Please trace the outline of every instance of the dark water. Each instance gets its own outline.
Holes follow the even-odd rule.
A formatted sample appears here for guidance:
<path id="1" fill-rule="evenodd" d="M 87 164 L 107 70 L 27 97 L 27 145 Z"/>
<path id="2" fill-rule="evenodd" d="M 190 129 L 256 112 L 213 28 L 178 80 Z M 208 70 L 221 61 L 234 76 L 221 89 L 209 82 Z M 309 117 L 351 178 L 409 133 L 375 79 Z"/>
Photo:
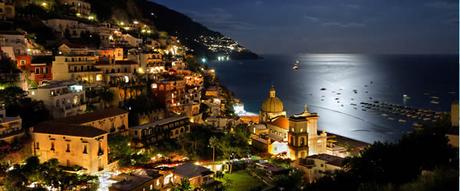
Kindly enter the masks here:
<path id="1" fill-rule="evenodd" d="M 360 102 L 386 101 L 385 102 L 438 111 L 450 111 L 450 105 L 453 100 L 458 98 L 459 78 L 459 64 L 457 55 L 395 55 L 375 56 L 348 54 L 306 54 L 295 56 L 265 56 L 264 60 L 246 61 L 217 62 L 209 64 L 215 68 L 220 80 L 244 102 L 246 110 L 257 113 L 262 102 L 268 95 L 268 90 L 271 84 L 275 85 L 278 95 L 284 103 L 284 107 L 288 114 L 294 114 L 303 111 L 304 104 L 308 105 L 309 111 L 319 113 L 319 129 L 367 142 L 380 141 L 394 141 L 399 139 L 401 135 L 412 130 L 411 125 L 416 121 L 398 122 L 399 116 L 382 116 L 382 112 L 363 110 L 360 106 Z M 300 60 L 299 69 L 295 71 L 292 67 L 296 60 Z M 439 97 L 439 104 L 429 103 L 433 100 L 432 96 Z M 404 101 L 403 97 L 404 93 L 411 98 Z M 327 88 L 323 92 L 321 88 Z"/>

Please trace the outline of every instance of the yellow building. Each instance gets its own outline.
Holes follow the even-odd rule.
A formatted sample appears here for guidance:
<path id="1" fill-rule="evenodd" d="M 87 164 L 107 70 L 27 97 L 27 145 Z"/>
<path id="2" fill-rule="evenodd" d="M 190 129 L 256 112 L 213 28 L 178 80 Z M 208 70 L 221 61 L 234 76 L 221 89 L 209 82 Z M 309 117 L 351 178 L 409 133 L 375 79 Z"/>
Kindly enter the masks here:
<path id="1" fill-rule="evenodd" d="M 275 86 L 271 86 L 269 93 L 269 96 L 262 104 L 259 117 L 260 117 L 259 122 L 268 122 L 275 118 L 279 116 L 286 116 L 286 112 L 284 110 L 283 102 L 277 97 L 276 96 L 276 91 L 274 87 Z"/>
<path id="2" fill-rule="evenodd" d="M 128 111 L 118 108 L 108 108 L 106 109 L 98 110 L 90 113 L 86 113 L 74 116 L 54 120 L 54 122 L 62 123 L 72 125 L 76 125 L 91 126 L 105 131 L 111 133 L 115 133 L 128 134 Z"/>
<path id="3" fill-rule="evenodd" d="M 46 122 L 35 126 L 33 129 L 33 154 L 39 157 L 40 161 L 45 161 L 56 158 L 62 166 L 79 166 L 84 168 L 89 173 L 100 171 L 107 167 L 108 163 L 108 157 L 107 132 L 90 126 L 74 125 L 50 122 Z"/>
<path id="4" fill-rule="evenodd" d="M 300 114 L 291 116 L 289 119 L 288 145 L 289 147 L 289 156 L 292 160 L 296 160 L 302 158 L 312 155 L 326 153 L 327 138 L 327 134 L 323 132 L 318 136 L 317 129 L 317 122 L 319 116 L 315 113 L 309 113 L 306 106 L 304 112 Z"/>
<path id="5" fill-rule="evenodd" d="M 74 80 L 92 83 L 98 81 L 102 81 L 103 79 L 102 71 L 95 66 L 95 61 L 96 63 L 97 56 L 80 55 L 65 55 L 63 56 L 55 56 L 55 59 L 52 64 L 52 74 L 53 80 Z"/>

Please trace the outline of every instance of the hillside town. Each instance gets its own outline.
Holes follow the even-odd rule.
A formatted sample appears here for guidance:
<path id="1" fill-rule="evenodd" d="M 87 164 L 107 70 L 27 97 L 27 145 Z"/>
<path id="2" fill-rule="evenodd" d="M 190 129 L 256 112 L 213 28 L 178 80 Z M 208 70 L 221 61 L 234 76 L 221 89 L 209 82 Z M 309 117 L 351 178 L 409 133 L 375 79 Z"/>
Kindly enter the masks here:
<path id="1" fill-rule="evenodd" d="M 312 182 L 338 171 L 346 170 L 345 158 L 358 155 L 370 145 L 319 130 L 318 119 L 322 114 L 311 111 L 307 104 L 298 114 L 287 116 L 282 100 L 278 98 L 275 86 L 270 87 L 258 114 L 246 112 L 243 103 L 232 94 L 219 80 L 215 70 L 206 64 L 207 60 L 195 54 L 191 48 L 184 46 L 176 36 L 158 30 L 153 23 L 141 18 L 100 20 L 88 0 L 1 0 L 0 5 L 1 28 L 0 33 L 0 105 L 0 190 L 109 190 L 113 191 L 152 190 L 272 190 L 294 186 L 294 190 L 303 189 L 302 185 Z M 209 50 L 216 52 L 225 52 L 224 47 L 238 50 L 243 48 L 228 39 L 220 39 L 226 43 L 218 45 L 212 38 L 201 36 L 201 41 L 214 44 Z M 214 59 L 220 61 L 228 60 L 229 56 L 224 55 Z"/>

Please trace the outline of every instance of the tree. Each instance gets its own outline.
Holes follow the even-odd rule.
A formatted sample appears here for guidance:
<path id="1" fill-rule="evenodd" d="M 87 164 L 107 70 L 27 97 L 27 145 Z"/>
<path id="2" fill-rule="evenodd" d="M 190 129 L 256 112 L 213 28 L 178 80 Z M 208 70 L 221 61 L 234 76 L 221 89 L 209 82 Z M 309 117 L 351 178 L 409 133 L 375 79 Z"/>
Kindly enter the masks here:
<path id="1" fill-rule="evenodd" d="M 373 144 L 363 151 L 357 156 L 345 159 L 345 171 L 339 172 L 326 176 L 307 186 L 309 190 L 387 190 L 398 190 L 404 185 L 420 176 L 422 171 L 432 171 L 440 168 L 455 169 L 458 177 L 458 152 L 449 145 L 445 135 L 447 127 L 443 126 L 435 126 L 431 127 L 426 127 L 420 131 L 416 131 L 402 137 L 400 141 L 396 143 L 384 143 L 378 142 Z M 419 181 L 417 184 L 425 184 Z"/>
<path id="2" fill-rule="evenodd" d="M 213 163 L 215 160 L 215 150 L 219 143 L 218 139 L 214 136 L 212 136 L 209 140 L 209 144 L 213 151 L 213 155 L 212 157 Z"/>
<path id="3" fill-rule="evenodd" d="M 188 179 L 184 178 L 182 178 L 181 181 L 182 182 L 178 185 L 174 187 L 174 191 L 191 191 L 192 189 L 192 187 Z"/>
<path id="4" fill-rule="evenodd" d="M 281 188 L 284 190 L 288 191 L 293 190 L 291 191 L 299 190 L 303 183 L 303 179 L 304 174 L 303 171 L 293 169 L 286 175 L 280 175 L 275 179 L 274 183 L 276 187 Z"/>

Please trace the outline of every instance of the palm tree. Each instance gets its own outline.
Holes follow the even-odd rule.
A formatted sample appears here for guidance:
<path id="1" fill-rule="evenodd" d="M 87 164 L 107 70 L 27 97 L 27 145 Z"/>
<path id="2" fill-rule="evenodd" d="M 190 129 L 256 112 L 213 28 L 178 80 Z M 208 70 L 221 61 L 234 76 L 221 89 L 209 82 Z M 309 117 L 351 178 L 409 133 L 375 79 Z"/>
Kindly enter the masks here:
<path id="1" fill-rule="evenodd" d="M 213 163 L 215 160 L 215 149 L 218 145 L 219 144 L 218 140 L 215 136 L 211 136 L 213 137 L 210 137 L 209 142 L 210 147 L 213 149 Z"/>

